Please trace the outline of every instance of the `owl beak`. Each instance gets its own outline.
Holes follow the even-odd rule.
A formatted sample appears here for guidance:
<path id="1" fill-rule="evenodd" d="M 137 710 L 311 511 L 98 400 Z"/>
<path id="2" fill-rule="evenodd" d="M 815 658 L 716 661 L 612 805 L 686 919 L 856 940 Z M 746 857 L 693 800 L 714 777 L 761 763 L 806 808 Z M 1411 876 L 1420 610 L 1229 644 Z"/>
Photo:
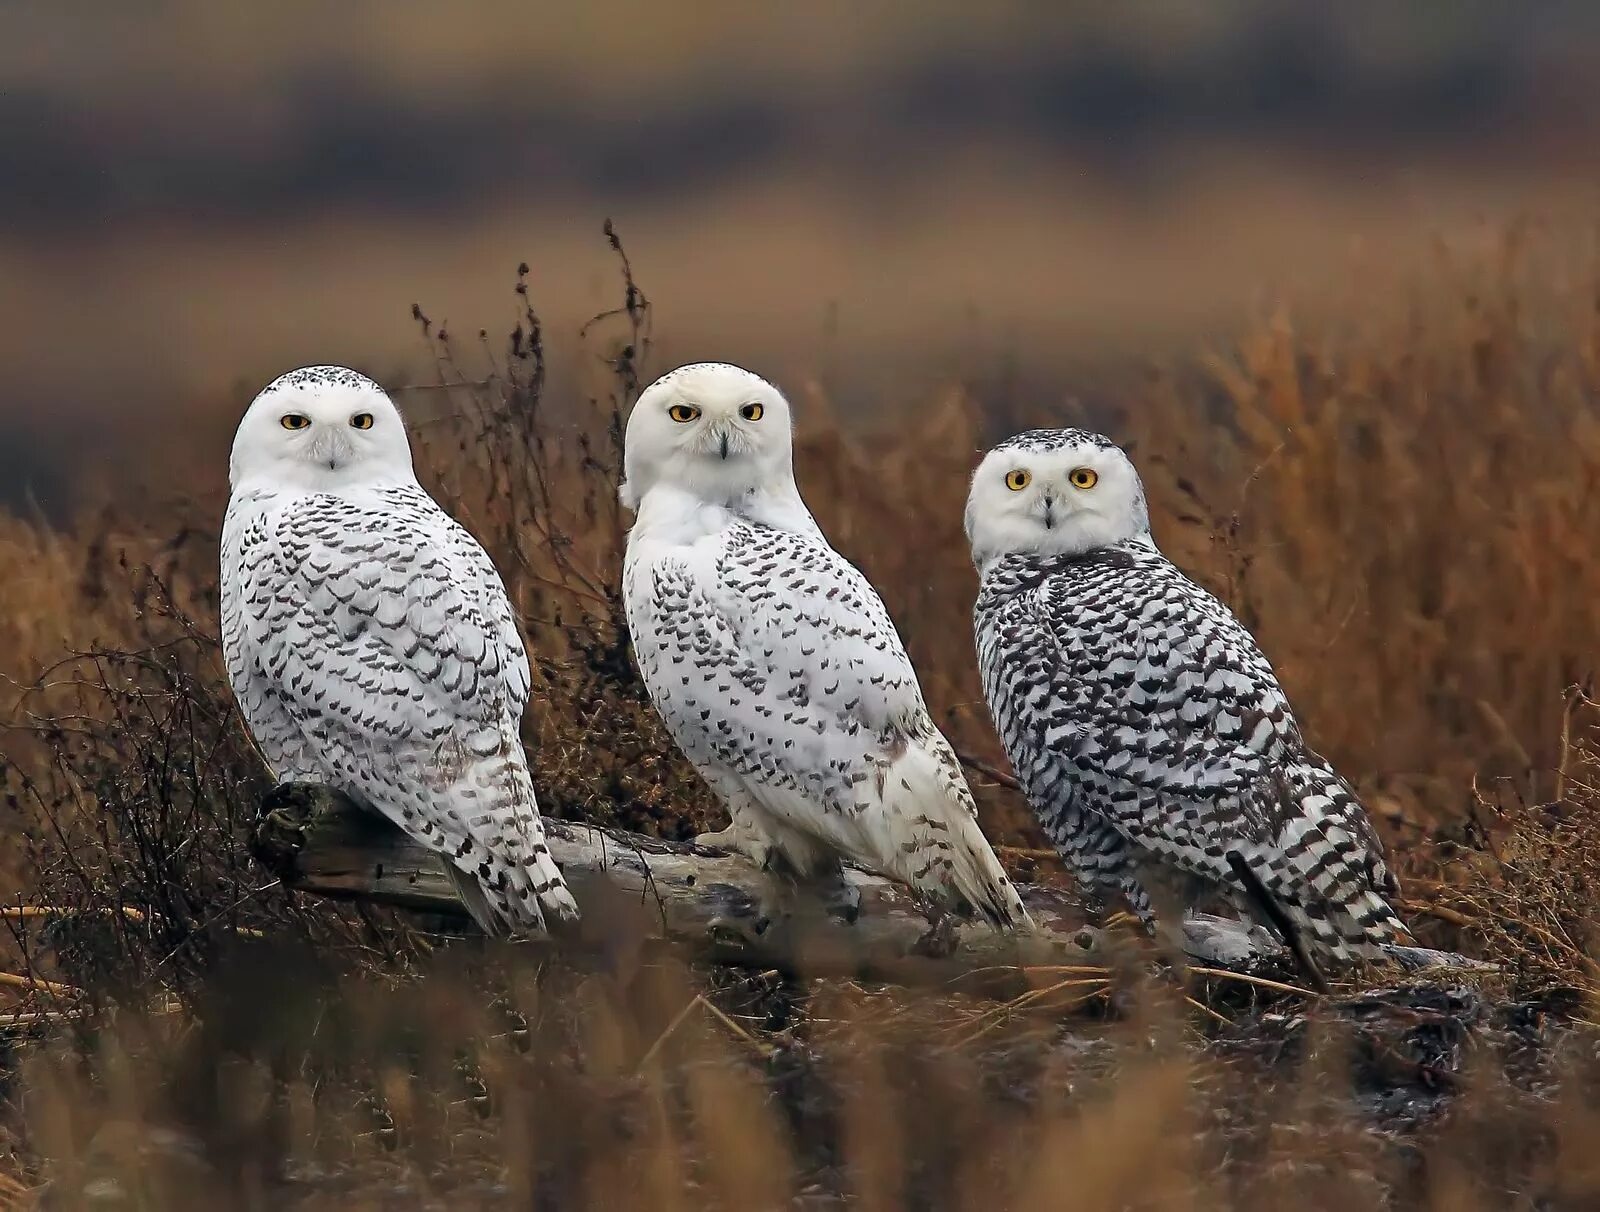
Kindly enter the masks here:
<path id="1" fill-rule="evenodd" d="M 720 458 L 725 462 L 729 452 L 729 435 L 725 429 L 719 434 L 720 442 L 719 448 L 720 452 Z"/>
<path id="2" fill-rule="evenodd" d="M 325 432 L 312 444 L 311 451 L 313 458 L 319 463 L 324 464 L 331 470 L 336 471 L 341 465 L 349 462 L 354 452 L 350 444 L 343 434 L 334 432 Z"/>
<path id="3" fill-rule="evenodd" d="M 1043 526 L 1048 530 L 1054 529 L 1054 498 L 1047 495 L 1044 499 Z"/>

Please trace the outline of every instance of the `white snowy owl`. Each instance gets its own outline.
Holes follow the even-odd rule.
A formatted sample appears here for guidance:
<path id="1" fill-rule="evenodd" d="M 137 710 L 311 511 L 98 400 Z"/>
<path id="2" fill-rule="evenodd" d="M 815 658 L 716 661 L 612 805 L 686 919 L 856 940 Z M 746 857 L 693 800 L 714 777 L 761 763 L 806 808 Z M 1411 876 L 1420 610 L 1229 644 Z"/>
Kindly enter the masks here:
<path id="1" fill-rule="evenodd" d="M 1207 895 L 1220 894 L 1282 936 L 1304 961 L 1375 955 L 1404 929 L 1386 901 L 1398 891 L 1369 821 L 1351 788 L 1306 743 L 1266 657 L 1226 607 L 1188 579 L 1158 551 L 1151 537 L 1141 480 L 1125 453 L 1101 435 L 1069 429 L 1025 432 L 987 453 L 973 477 L 965 522 L 982 583 L 975 611 L 976 640 L 988 704 L 1022 786 L 1048 836 L 1083 882 L 1123 895 L 1149 926 L 1160 909 L 1182 911 Z"/>
<path id="2" fill-rule="evenodd" d="M 319 365 L 284 374 L 259 393 L 239 425 L 230 461 L 232 491 L 223 531 L 221 596 L 224 651 L 233 689 L 247 724 L 276 779 L 334 785 L 448 858 L 473 917 L 491 934 L 542 929 L 550 921 L 576 918 L 576 907 L 548 851 L 518 730 L 530 689 L 529 664 L 501 581 L 483 548 L 418 486 L 402 417 L 376 383 L 348 369 Z"/>
<path id="3" fill-rule="evenodd" d="M 978 825 L 973 801 L 952 750 L 929 716 L 909 659 L 879 597 L 861 573 L 830 547 L 799 495 L 793 474 L 790 406 L 772 384 L 731 364 L 696 364 L 670 372 L 642 393 L 627 423 L 623 502 L 638 513 L 627 543 L 624 586 L 627 617 L 643 681 L 673 737 L 731 812 L 729 829 L 700 839 L 810 877 L 848 860 L 903 882 L 936 906 L 969 906 L 997 925 L 1020 925 L 1028 920 L 1018 897 Z"/>

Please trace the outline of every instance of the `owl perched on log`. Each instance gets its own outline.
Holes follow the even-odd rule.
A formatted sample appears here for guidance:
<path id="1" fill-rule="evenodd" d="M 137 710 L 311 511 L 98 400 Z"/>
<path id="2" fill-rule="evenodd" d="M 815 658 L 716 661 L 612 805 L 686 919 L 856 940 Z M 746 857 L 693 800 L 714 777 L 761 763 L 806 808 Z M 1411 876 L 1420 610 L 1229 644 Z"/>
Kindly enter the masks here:
<path id="1" fill-rule="evenodd" d="M 975 609 L 976 641 L 987 702 L 1020 782 L 1047 835 L 1082 882 L 1121 895 L 1149 926 L 1161 911 L 1181 911 L 1218 894 L 1283 937 L 1307 965 L 1377 955 L 1404 930 L 1388 903 L 1398 892 L 1370 822 L 1350 786 L 1306 744 L 1271 666 L 1231 611 L 1168 562 L 1152 541 L 1141 480 L 1125 453 L 1103 435 L 1065 428 L 1022 433 L 989 452 L 973 476 L 965 523 L 982 583 Z"/>
<path id="2" fill-rule="evenodd" d="M 1026 923 L 1024 907 L 978 825 L 974 803 L 955 756 L 929 715 L 906 651 L 877 593 L 863 575 L 830 546 L 800 496 L 793 473 L 790 405 L 770 383 L 733 365 L 699 364 L 680 368 L 652 384 L 636 402 L 626 430 L 624 503 L 637 512 L 627 543 L 624 585 L 627 618 L 642 678 L 670 733 L 731 813 L 730 828 L 700 841 L 743 851 L 757 861 L 811 877 L 848 860 L 902 882 L 937 906 L 969 906 L 998 926 Z"/>
<path id="3" fill-rule="evenodd" d="M 528 660 L 501 580 L 483 548 L 420 487 L 415 476 L 405 426 L 396 408 L 376 383 L 348 369 L 318 365 L 284 374 L 259 393 L 238 428 L 231 456 L 231 496 L 223 529 L 221 592 L 223 645 L 231 683 L 243 717 L 278 781 L 331 784 L 446 857 L 474 919 L 489 933 L 537 931 L 578 911 L 548 850 L 518 728 L 531 689 Z"/>

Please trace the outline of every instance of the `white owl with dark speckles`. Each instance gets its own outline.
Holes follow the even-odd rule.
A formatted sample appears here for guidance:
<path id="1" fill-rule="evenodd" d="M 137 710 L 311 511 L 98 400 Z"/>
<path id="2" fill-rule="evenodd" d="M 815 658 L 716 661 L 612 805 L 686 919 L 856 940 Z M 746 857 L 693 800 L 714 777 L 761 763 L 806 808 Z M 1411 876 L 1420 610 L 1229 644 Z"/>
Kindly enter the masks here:
<path id="1" fill-rule="evenodd" d="M 1269 663 L 1231 611 L 1168 562 L 1152 541 L 1141 482 L 1127 455 L 1102 435 L 1068 429 L 1027 431 L 990 451 L 974 474 L 965 520 L 981 582 L 975 613 L 977 646 L 987 700 L 1018 777 L 1044 829 L 1073 870 L 1092 887 L 1124 895 L 1149 924 L 1163 907 L 1180 913 L 1202 897 L 1221 895 L 1284 936 L 1305 962 L 1379 955 L 1403 930 L 1388 901 L 1398 891 L 1369 820 L 1351 788 L 1306 743 Z"/>
<path id="2" fill-rule="evenodd" d="M 531 689 L 528 661 L 502 582 L 484 550 L 417 484 L 403 419 L 377 384 L 349 369 L 319 365 L 280 376 L 257 396 L 238 428 L 231 459 L 232 493 L 222 534 L 222 639 L 232 688 L 259 749 L 279 781 L 331 784 L 445 856 L 473 917 L 491 934 L 537 930 L 578 913 L 546 843 L 518 727 Z"/>
<path id="3" fill-rule="evenodd" d="M 997 925 L 1026 923 L 1024 908 L 978 824 L 973 800 L 952 750 L 929 716 L 909 659 L 878 595 L 860 572 L 830 547 L 802 500 L 793 477 L 790 406 L 770 383 L 733 365 L 699 363 L 668 373 L 642 393 L 627 423 L 623 501 L 638 514 L 628 537 L 624 586 L 627 617 L 643 681 L 671 734 L 732 814 L 729 829 L 699 839 L 811 877 L 846 860 L 901 881 L 938 906 L 969 906 Z"/>

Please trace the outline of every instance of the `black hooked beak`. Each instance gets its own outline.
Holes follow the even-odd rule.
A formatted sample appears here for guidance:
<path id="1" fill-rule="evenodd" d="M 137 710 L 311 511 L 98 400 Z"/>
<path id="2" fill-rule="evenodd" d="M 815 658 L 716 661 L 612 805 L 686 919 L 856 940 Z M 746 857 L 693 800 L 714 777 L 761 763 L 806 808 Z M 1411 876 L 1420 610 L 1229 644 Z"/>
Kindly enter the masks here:
<path id="1" fill-rule="evenodd" d="M 729 450 L 729 440 L 728 435 L 725 431 L 720 434 L 720 458 L 725 461 L 727 459 Z"/>
<path id="2" fill-rule="evenodd" d="M 1046 496 L 1045 500 L 1044 525 L 1047 530 L 1053 529 L 1054 523 L 1054 502 L 1053 497 Z"/>

